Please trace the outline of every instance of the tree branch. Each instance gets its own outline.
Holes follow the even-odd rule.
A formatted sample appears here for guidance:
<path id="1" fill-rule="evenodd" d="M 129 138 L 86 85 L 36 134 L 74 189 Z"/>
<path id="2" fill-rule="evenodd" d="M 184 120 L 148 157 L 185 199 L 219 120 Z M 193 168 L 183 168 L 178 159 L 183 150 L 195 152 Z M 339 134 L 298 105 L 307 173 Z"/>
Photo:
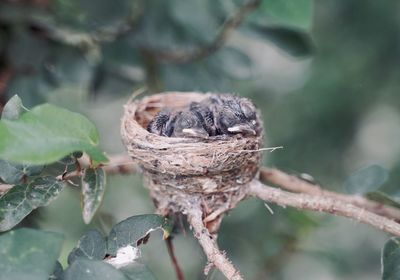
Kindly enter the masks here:
<path id="1" fill-rule="evenodd" d="M 379 229 L 394 235 L 400 236 L 400 224 L 387 218 L 373 213 L 367 210 L 354 205 L 353 204 L 322 195 L 297 194 L 284 191 L 264 185 L 257 180 L 253 180 L 248 187 L 248 194 L 269 202 L 272 202 L 282 206 L 290 206 L 295 208 L 329 213 L 339 216 L 347 217 L 372 226 Z"/>
<path id="2" fill-rule="evenodd" d="M 243 280 L 239 272 L 232 264 L 227 258 L 224 253 L 220 251 L 217 244 L 215 239 L 209 232 L 205 226 L 202 219 L 202 212 L 199 201 L 194 201 L 191 205 L 190 209 L 186 209 L 185 214 L 187 215 L 188 221 L 191 226 L 193 230 L 194 235 L 198 240 L 204 251 L 207 257 L 207 260 L 211 263 L 224 274 L 227 279 L 234 280 Z"/>
<path id="3" fill-rule="evenodd" d="M 133 174 L 138 173 L 138 167 L 136 163 L 132 161 L 130 157 L 126 155 L 114 155 L 108 157 L 109 161 L 108 163 L 103 164 L 99 166 L 109 175 L 116 174 Z M 64 181 L 72 179 L 72 178 L 81 176 L 82 174 L 81 170 L 73 170 L 73 171 L 57 176 L 57 180 L 64 180 Z M 81 158 L 77 159 L 78 164 L 81 169 L 85 169 L 91 167 L 91 162 L 89 157 L 85 153 Z"/>
<path id="4" fill-rule="evenodd" d="M 164 62 L 168 62 L 180 64 L 198 60 L 206 57 L 210 55 L 215 52 L 223 46 L 232 32 L 240 25 L 248 14 L 259 7 L 261 0 L 250 0 L 237 10 L 235 14 L 230 17 L 226 19 L 219 32 L 212 43 L 206 46 L 201 46 L 196 49 L 188 51 L 182 50 L 169 50 L 165 51 L 149 50 L 157 59 Z"/>
<path id="5" fill-rule="evenodd" d="M 353 195 L 348 195 L 334 192 L 322 189 L 319 185 L 312 184 L 295 176 L 287 174 L 277 169 L 261 167 L 260 172 L 260 180 L 265 183 L 271 183 L 292 192 L 328 197 L 358 206 L 376 214 L 398 221 L 400 221 L 400 209 L 377 202 L 369 200 L 361 196 Z"/>
<path id="6" fill-rule="evenodd" d="M 273 168 L 261 167 L 260 172 L 260 181 L 267 183 L 271 183 L 292 192 L 308 194 L 312 196 L 327 197 L 345 203 L 350 204 L 369 211 L 381 216 L 400 221 L 400 209 L 378 202 L 372 201 L 361 196 L 353 195 L 347 195 L 322 189 L 319 185 L 313 184 L 294 176 Z M 107 174 L 130 174 L 138 172 L 138 167 L 128 155 L 113 155 L 109 157 L 109 162 L 102 167 Z M 82 158 L 78 160 L 83 168 L 90 166 L 90 162 L 88 158 Z M 73 172 L 70 177 L 79 176 L 79 174 Z"/>

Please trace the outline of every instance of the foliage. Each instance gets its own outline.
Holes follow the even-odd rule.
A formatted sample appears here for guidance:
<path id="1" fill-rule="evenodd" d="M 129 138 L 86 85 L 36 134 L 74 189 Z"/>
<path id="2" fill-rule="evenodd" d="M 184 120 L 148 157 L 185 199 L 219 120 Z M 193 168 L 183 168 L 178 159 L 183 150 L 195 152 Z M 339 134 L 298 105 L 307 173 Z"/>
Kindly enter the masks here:
<path id="1" fill-rule="evenodd" d="M 11 229 L 36 208 L 48 205 L 51 202 L 58 196 L 65 184 L 52 177 L 39 177 L 26 184 L 21 184 L 13 186 L 11 190 L 10 190 L 0 197 L 0 231 L 5 231 Z"/>
<path id="2" fill-rule="evenodd" d="M 1 278 L 4 279 L 35 279 L 33 280 L 45 279 L 52 273 L 61 249 L 62 241 L 63 237 L 59 234 L 47 232 L 24 228 L 20 229 L 14 230 L 0 236 L 1 258 L 0 266 L 2 273 Z"/>
<path id="3" fill-rule="evenodd" d="M 0 123 L 0 158 L 10 161 L 31 164 L 46 164 L 54 162 L 67 155 L 76 151 L 84 151 L 96 162 L 103 162 L 107 159 L 97 147 L 99 141 L 97 131 L 94 125 L 81 115 L 47 104 L 38 106 L 23 114 L 16 120 L 12 120 L 2 119 Z"/>
<path id="4" fill-rule="evenodd" d="M 400 276 L 400 272 L 398 262 L 399 264 L 400 253 L 399 238 L 392 238 L 385 244 L 382 255 L 383 274 L 382 278 L 383 280 L 387 280 L 398 279 Z"/>
<path id="5" fill-rule="evenodd" d="M 80 279 L 84 280 L 97 279 L 150 280 L 155 279 L 151 272 L 146 266 L 133 259 L 129 265 L 125 265 L 118 269 L 104 261 L 106 257 L 106 241 L 99 231 L 93 230 L 86 233 L 79 241 L 78 245 L 73 249 L 68 258 L 69 267 L 64 271 L 56 261 L 60 252 L 63 238 L 59 234 L 24 228 L 10 231 L 0 236 L 1 257 L 0 266 L 2 270 L 2 279 Z M 150 232 L 158 228 L 165 230 L 165 236 L 169 235 L 168 228 L 163 226 L 169 223 L 164 217 L 153 215 L 132 216 L 126 221 L 119 223 L 117 228 L 112 230 L 111 240 L 117 239 L 126 241 L 123 246 L 128 245 L 135 247 L 139 245 L 136 240 L 126 240 L 126 236 L 133 231 L 141 231 L 147 233 L 141 238 L 149 237 Z M 124 247 L 112 242 L 112 248 L 107 250 L 117 250 L 122 247 Z"/>

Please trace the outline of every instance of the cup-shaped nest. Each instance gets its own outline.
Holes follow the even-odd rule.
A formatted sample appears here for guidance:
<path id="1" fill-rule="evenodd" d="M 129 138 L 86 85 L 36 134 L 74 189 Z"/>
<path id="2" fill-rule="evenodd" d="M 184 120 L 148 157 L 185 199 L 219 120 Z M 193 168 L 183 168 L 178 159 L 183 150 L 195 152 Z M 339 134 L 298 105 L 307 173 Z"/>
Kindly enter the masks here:
<path id="1" fill-rule="evenodd" d="M 166 107 L 177 111 L 187 107 L 193 101 L 199 102 L 211 95 L 193 92 L 168 92 L 145 97 L 140 100 L 132 101 L 125 105 L 125 111 L 122 119 L 121 130 L 122 138 L 130 156 L 141 166 L 146 182 L 159 213 L 166 214 L 173 212 L 184 212 L 190 205 L 190 198 L 196 198 L 201 199 L 204 213 L 204 218 L 207 223 L 218 221 L 216 227 L 210 230 L 215 231 L 218 227 L 222 214 L 235 206 L 246 195 L 243 187 L 257 175 L 261 156 L 259 149 L 263 146 L 262 120 L 257 116 L 260 127 L 258 135 L 245 136 L 239 135 L 225 136 L 214 136 L 207 139 L 167 137 L 161 136 L 148 132 L 146 128 L 148 124 L 160 110 Z"/>

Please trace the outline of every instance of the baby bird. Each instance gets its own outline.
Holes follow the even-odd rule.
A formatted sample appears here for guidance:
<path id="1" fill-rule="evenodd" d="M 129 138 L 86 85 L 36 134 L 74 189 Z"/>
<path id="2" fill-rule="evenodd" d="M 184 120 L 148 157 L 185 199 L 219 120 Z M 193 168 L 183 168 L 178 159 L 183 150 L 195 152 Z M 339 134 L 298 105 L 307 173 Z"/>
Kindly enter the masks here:
<path id="1" fill-rule="evenodd" d="M 185 137 L 208 138 L 210 135 L 206 129 L 206 125 L 202 116 L 199 112 L 190 109 L 188 110 L 184 110 L 178 113 L 174 121 L 174 126 L 173 131 L 171 137 Z"/>
<path id="2" fill-rule="evenodd" d="M 256 109 L 249 99 L 226 94 L 223 95 L 214 95 L 204 101 L 205 104 L 209 104 L 214 116 L 214 120 L 217 130 L 217 134 L 225 134 L 229 135 L 234 134 L 253 135 L 257 135 L 258 131 L 258 124 L 256 112 Z"/>
<path id="3" fill-rule="evenodd" d="M 255 107 L 248 98 L 243 98 L 228 94 L 223 94 L 219 95 L 215 94 L 200 102 L 194 102 L 190 103 L 189 107 L 179 112 L 173 112 L 169 110 L 161 110 L 148 125 L 147 130 L 152 133 L 162 136 L 171 137 L 193 137 L 206 139 L 211 136 L 240 134 L 245 135 L 257 135 L 259 132 L 259 125 Z"/>
<path id="4" fill-rule="evenodd" d="M 155 117 L 150 121 L 147 127 L 147 130 L 152 133 L 162 136 L 170 137 L 172 134 L 174 128 L 174 124 L 176 117 L 172 112 L 166 109 L 164 109 L 157 113 Z"/>
<path id="5" fill-rule="evenodd" d="M 204 125 L 205 130 L 208 132 L 209 136 L 216 136 L 217 134 L 217 129 L 215 125 L 214 119 L 214 115 L 210 107 L 203 103 L 196 102 L 192 102 L 190 105 L 190 111 L 191 111 L 198 115 L 201 120 L 202 118 L 202 121 Z"/>

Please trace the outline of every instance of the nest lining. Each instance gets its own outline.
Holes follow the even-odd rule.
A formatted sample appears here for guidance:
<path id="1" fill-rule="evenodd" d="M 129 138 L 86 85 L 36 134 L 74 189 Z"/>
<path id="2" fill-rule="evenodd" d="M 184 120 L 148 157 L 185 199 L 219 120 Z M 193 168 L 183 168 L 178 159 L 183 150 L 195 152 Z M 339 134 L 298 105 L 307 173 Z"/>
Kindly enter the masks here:
<path id="1" fill-rule="evenodd" d="M 199 102 L 210 95 L 192 92 L 167 92 L 146 97 L 142 99 L 126 104 L 121 126 L 122 139 L 130 155 L 142 168 L 146 184 L 157 208 L 159 213 L 166 214 L 173 212 L 183 212 L 190 207 L 190 199 L 195 197 L 201 200 L 205 219 L 208 223 L 210 232 L 215 232 L 218 228 L 224 212 L 234 207 L 246 195 L 243 186 L 254 178 L 258 171 L 261 153 L 256 151 L 262 147 L 263 141 L 262 132 L 258 136 L 217 136 L 206 139 L 165 137 L 150 133 L 145 128 L 150 121 L 162 108 L 167 107 L 174 110 L 180 110 L 194 101 Z M 258 119 L 262 131 L 261 119 Z"/>

